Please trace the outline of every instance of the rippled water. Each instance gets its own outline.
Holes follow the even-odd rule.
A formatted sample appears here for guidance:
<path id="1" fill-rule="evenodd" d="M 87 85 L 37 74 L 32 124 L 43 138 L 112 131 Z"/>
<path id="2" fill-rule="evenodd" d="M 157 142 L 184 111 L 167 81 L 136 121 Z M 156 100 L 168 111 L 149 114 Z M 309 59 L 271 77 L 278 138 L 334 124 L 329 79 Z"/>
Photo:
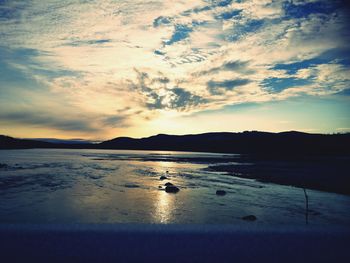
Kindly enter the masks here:
<path id="1" fill-rule="evenodd" d="M 253 180 L 240 178 L 220 172 L 216 172 L 205 169 L 210 165 L 235 162 L 234 155 L 203 153 L 166 152 L 144 151 L 90 150 L 32 149 L 30 150 L 0 150 L 0 223 L 203 223 L 234 224 L 267 224 L 271 225 L 290 224 L 305 224 L 305 200 L 303 190 L 299 188 L 259 182 Z M 350 226 L 350 196 L 310 190 L 306 190 L 309 196 L 309 224 Z M 167 182 L 171 182 L 181 189 L 177 194 L 166 193 L 163 186 Z M 255 215 L 258 219 L 254 222 L 246 222 L 241 218 L 248 215 Z M 228 192 L 225 196 L 216 196 L 216 189 Z M 162 175 L 167 176 L 168 180 L 159 180 Z"/>

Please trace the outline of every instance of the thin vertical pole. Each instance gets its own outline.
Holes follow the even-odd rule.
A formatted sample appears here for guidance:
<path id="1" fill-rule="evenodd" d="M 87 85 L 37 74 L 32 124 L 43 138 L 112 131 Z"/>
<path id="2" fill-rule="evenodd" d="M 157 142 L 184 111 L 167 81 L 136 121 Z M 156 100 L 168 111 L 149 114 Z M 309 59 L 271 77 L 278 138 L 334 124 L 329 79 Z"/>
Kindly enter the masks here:
<path id="1" fill-rule="evenodd" d="M 307 225 L 308 223 L 308 209 L 309 211 L 308 206 L 309 208 L 308 201 L 308 196 L 305 188 L 303 188 L 304 193 L 305 197 L 305 220 Z"/>

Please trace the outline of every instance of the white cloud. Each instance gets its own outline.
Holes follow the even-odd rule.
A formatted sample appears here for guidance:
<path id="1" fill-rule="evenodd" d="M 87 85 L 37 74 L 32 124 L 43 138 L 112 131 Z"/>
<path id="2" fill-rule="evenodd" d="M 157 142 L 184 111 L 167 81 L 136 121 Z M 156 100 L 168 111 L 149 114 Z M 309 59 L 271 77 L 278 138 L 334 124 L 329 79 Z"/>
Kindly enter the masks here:
<path id="1" fill-rule="evenodd" d="M 15 11 L 13 16 L 0 21 L 0 32 L 2 39 L 2 45 L 14 49 L 33 49 L 41 52 L 35 58 L 37 65 L 24 65 L 17 61 L 9 62 L 18 69 L 29 74 L 45 85 L 54 96 L 60 97 L 78 110 L 102 116 L 112 116 L 128 106 L 133 109 L 127 116 L 131 122 L 142 119 L 153 118 L 165 112 L 178 110 L 180 114 L 218 108 L 234 103 L 279 100 L 302 94 L 321 95 L 338 92 L 348 87 L 349 79 L 349 69 L 337 63 L 325 64 L 300 69 L 294 74 L 290 74 L 285 70 L 277 70 L 272 67 L 278 63 L 290 63 L 315 57 L 328 50 L 346 47 L 348 38 L 344 13 L 312 14 L 299 18 L 284 18 L 283 1 L 275 1 L 261 0 L 234 2 L 224 7 L 212 5 L 206 1 L 140 1 L 84 1 L 36 1 L 28 2 L 14 1 L 7 4 L 4 8 Z M 174 87 L 180 87 L 187 96 L 198 96 L 203 103 L 193 104 L 189 107 L 150 109 L 146 107 L 147 103 L 154 102 L 150 94 L 164 97 L 162 102 L 168 105 L 173 105 Z M 311 78 L 316 84 L 294 86 L 279 93 L 267 92 L 262 86 L 262 81 L 267 78 L 286 78 L 291 77 L 306 79 Z M 248 78 L 250 83 L 228 88 L 226 93 L 213 95 L 207 90 L 208 81 L 222 81 Z M 147 94 L 137 89 L 138 79 L 135 69 L 148 74 L 151 80 L 163 76 L 169 79 L 166 89 L 158 83 L 147 83 L 149 90 Z M 222 65 L 233 61 L 246 62 L 246 68 L 242 70 L 219 70 Z M 45 75 L 40 69 L 71 72 L 72 74 Z M 154 20 L 161 16 L 167 18 L 163 24 L 154 27 Z M 224 13 L 229 14 L 234 10 L 242 10 L 235 15 L 227 15 L 228 19 L 221 18 Z M 177 25 L 183 25 L 187 32 L 181 32 Z M 301 1 L 294 1 L 294 4 L 301 5 Z M 143 114 L 131 114 L 143 110 Z"/>

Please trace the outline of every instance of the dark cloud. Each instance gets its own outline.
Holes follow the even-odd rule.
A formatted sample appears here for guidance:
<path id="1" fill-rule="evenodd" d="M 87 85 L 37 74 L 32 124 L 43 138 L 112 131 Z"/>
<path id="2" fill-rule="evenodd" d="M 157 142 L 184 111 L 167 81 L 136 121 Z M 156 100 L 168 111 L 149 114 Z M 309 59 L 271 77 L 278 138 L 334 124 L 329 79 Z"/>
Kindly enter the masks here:
<path id="1" fill-rule="evenodd" d="M 225 93 L 227 91 L 233 90 L 234 88 L 239 86 L 243 86 L 251 82 L 251 80 L 247 79 L 235 79 L 231 80 L 215 81 L 212 80 L 207 83 L 207 88 L 211 95 L 221 95 Z"/>
<path id="2" fill-rule="evenodd" d="M 4 112 L 0 112 L 0 122 L 21 124 L 23 126 L 35 126 L 48 128 L 52 128 L 57 130 L 66 131 L 96 132 L 101 130 L 103 126 L 116 127 L 125 127 L 128 125 L 127 122 L 129 115 L 118 112 L 114 115 L 108 116 L 76 116 L 68 116 L 68 118 L 66 114 L 59 114 L 41 111 L 29 111 L 21 110 L 23 111 Z M 98 124 L 102 127 L 97 126 L 93 124 Z"/>
<path id="3" fill-rule="evenodd" d="M 162 96 L 157 93 L 152 91 L 153 92 L 149 92 L 151 93 L 146 94 L 147 98 L 152 102 L 148 102 L 145 104 L 148 109 L 161 109 L 166 108 L 166 106 L 162 104 L 165 98 L 165 96 Z"/>
<path id="4" fill-rule="evenodd" d="M 134 90 L 139 91 L 146 100 L 145 105 L 148 109 L 175 109 L 180 111 L 184 111 L 186 110 L 207 102 L 207 100 L 180 87 L 169 88 L 168 85 L 170 82 L 169 78 L 163 76 L 159 77 L 152 78 L 146 73 L 135 70 L 138 76 L 138 83 L 133 83 L 131 80 L 131 88 Z M 158 89 L 160 86 L 163 89 L 161 95 Z"/>
<path id="5" fill-rule="evenodd" d="M 99 45 L 112 42 L 111 41 L 111 39 L 97 39 L 93 40 L 77 40 L 69 42 L 70 43 L 64 44 L 67 46 L 80 46 L 95 45 Z"/>
<path id="6" fill-rule="evenodd" d="M 178 87 L 171 89 L 171 92 L 175 95 L 173 98 L 170 102 L 170 107 L 173 109 L 178 109 L 176 108 L 185 109 L 190 108 L 207 102 L 207 100 L 197 95 L 195 95 L 190 92 Z"/>
<path id="7" fill-rule="evenodd" d="M 136 84 L 132 81 L 129 82 L 132 83 L 131 87 L 136 90 L 138 90 L 142 92 L 143 93 L 151 93 L 152 91 L 152 89 L 147 86 L 149 85 L 145 83 L 149 82 L 149 77 L 147 73 L 145 72 L 138 71 L 137 69 L 134 69 L 137 74 L 137 79 L 138 83 L 136 83 Z"/>
<path id="8" fill-rule="evenodd" d="M 166 84 L 170 82 L 169 78 L 165 77 L 156 77 L 158 78 L 153 78 L 151 82 L 154 83 L 159 83 Z"/>
<path id="9" fill-rule="evenodd" d="M 205 75 L 218 73 L 222 71 L 232 71 L 244 74 L 251 74 L 255 73 L 255 70 L 251 69 L 248 67 L 249 63 L 248 61 L 243 61 L 238 60 L 234 61 L 230 61 L 226 62 L 220 66 L 218 67 L 214 67 L 210 69 L 197 72 L 192 75 L 197 76 L 201 76 Z"/>
<path id="10" fill-rule="evenodd" d="M 156 27 L 163 25 L 168 25 L 172 23 L 173 19 L 174 18 L 162 16 L 160 16 L 156 18 L 153 22 L 153 26 Z"/>
<path id="11" fill-rule="evenodd" d="M 161 50 L 156 50 L 155 49 L 154 54 L 162 56 L 163 55 L 165 55 L 165 52 L 159 51 Z"/>
<path id="12" fill-rule="evenodd" d="M 181 13 L 182 16 L 189 16 L 193 13 L 199 13 L 207 11 L 212 10 L 213 7 L 209 6 L 205 6 L 203 7 L 198 7 L 191 9 L 186 10 Z"/>
<path id="13" fill-rule="evenodd" d="M 153 103 L 147 103 L 146 106 L 150 109 L 175 109 L 181 111 L 186 111 L 186 110 L 207 102 L 207 100 L 197 95 L 195 95 L 190 92 L 183 89 L 184 88 L 176 87 L 168 90 L 168 94 L 161 96 L 154 92 L 149 95 L 153 98 Z"/>
<path id="14" fill-rule="evenodd" d="M 81 131 L 94 132 L 99 130 L 91 125 L 92 120 L 88 118 L 82 119 L 84 118 L 67 118 L 63 115 L 59 115 L 51 114 L 47 112 L 42 112 L 38 111 L 34 112 L 28 111 L 6 112 L 2 111 L 0 114 L 0 121 L 17 123 L 22 125 L 39 126 L 57 129 L 57 130 L 72 131 Z"/>
<path id="15" fill-rule="evenodd" d="M 245 72 L 247 68 L 248 62 L 244 61 L 243 61 L 235 60 L 237 61 L 233 61 L 227 62 L 223 64 L 222 69 L 236 71 L 243 71 Z"/>
<path id="16" fill-rule="evenodd" d="M 144 97 L 148 100 L 153 101 L 151 102 L 146 102 L 146 107 L 149 108 L 158 109 L 162 108 L 161 101 L 162 103 L 163 97 L 159 95 L 151 88 L 149 86 L 157 82 L 157 78 L 151 79 L 148 74 L 149 73 L 138 71 L 140 70 L 134 69 L 137 75 L 137 83 L 135 83 L 131 80 L 129 80 L 130 84 L 130 88 L 134 91 L 137 91 Z"/>
<path id="17" fill-rule="evenodd" d="M 101 118 L 101 122 L 104 126 L 113 127 L 126 127 L 129 125 L 126 123 L 126 119 L 129 117 L 126 115 L 120 115 L 120 113 L 119 111 L 119 115 L 115 115 L 104 117 Z"/>

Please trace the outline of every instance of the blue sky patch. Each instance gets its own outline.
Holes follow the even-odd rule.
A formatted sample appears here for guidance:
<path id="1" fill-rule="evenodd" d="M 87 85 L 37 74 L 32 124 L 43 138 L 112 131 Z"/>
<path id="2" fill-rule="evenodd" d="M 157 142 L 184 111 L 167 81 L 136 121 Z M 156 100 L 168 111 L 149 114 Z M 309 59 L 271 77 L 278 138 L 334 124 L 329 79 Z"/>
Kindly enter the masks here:
<path id="1" fill-rule="evenodd" d="M 307 68 L 321 64 L 326 64 L 331 63 L 331 62 L 340 64 L 344 66 L 350 66 L 350 54 L 349 50 L 345 49 L 344 50 L 336 49 L 332 49 L 328 50 L 316 57 L 309 59 L 292 63 L 282 63 L 274 65 L 271 69 L 278 70 L 286 70 L 287 74 L 295 74 L 298 70 Z"/>
<path id="2" fill-rule="evenodd" d="M 265 21 L 262 19 L 260 20 L 249 20 L 247 23 L 239 25 L 234 26 L 234 27 L 231 32 L 228 32 L 228 36 L 227 36 L 226 40 L 233 42 L 237 41 L 245 35 L 249 33 L 251 33 L 258 30 L 259 29 L 264 25 Z"/>
<path id="3" fill-rule="evenodd" d="M 21 13 L 30 3 L 27 1 L 11 1 L 12 2 L 10 7 L 5 5 L 7 4 L 5 3 L 11 2 L 9 1 L 0 1 L 0 21 L 6 21 L 10 19 L 16 19 L 20 18 L 21 14 Z M 3 4 L 3 8 L 2 6 Z"/>
<path id="4" fill-rule="evenodd" d="M 221 0 L 223 1 L 218 1 L 217 6 L 224 7 L 230 5 L 232 2 L 232 0 Z"/>
<path id="5" fill-rule="evenodd" d="M 325 1 L 313 2 L 302 4 L 293 4 L 293 2 L 285 2 L 283 6 L 283 8 L 285 12 L 285 16 L 289 18 L 301 18 L 309 16 L 311 14 L 319 13 L 324 14 L 328 14 L 334 12 L 339 6 L 339 2 L 337 1 L 331 0 L 333 1 Z"/>
<path id="6" fill-rule="evenodd" d="M 40 54 L 39 50 L 32 49 L 12 49 L 0 47 L 0 83 L 5 83 L 0 86 L 4 88 L 11 83 L 19 87 L 26 87 L 28 86 L 35 87 L 39 84 L 28 74 L 27 74 L 20 69 L 14 65 L 28 65 L 28 64 L 32 65 L 36 63 L 32 59 Z"/>
<path id="7" fill-rule="evenodd" d="M 311 80 L 307 79 L 302 79 L 291 77 L 287 78 L 268 78 L 263 80 L 261 84 L 262 84 L 265 90 L 275 93 L 277 93 L 289 88 L 297 86 L 302 86 L 307 85 L 312 83 Z"/>
<path id="8" fill-rule="evenodd" d="M 286 70 L 286 73 L 289 74 L 293 74 L 297 73 L 298 70 L 308 68 L 312 66 L 329 62 L 330 61 L 319 57 L 315 57 L 317 58 L 314 58 L 297 62 L 293 63 L 285 64 L 277 64 L 273 67 L 270 69 L 279 70 Z"/>
<path id="9" fill-rule="evenodd" d="M 192 31 L 193 31 L 191 27 L 190 27 L 186 25 L 179 24 L 175 25 L 175 30 L 173 34 L 169 40 L 164 43 L 166 45 L 172 45 L 172 44 L 180 41 L 187 38 Z"/>
<path id="10" fill-rule="evenodd" d="M 23 48 L 12 49 L 0 47 L 0 82 L 13 83 L 19 87 L 26 87 L 35 88 L 41 86 L 33 76 L 36 75 L 45 76 L 45 78 L 50 79 L 55 78 L 61 76 L 77 76 L 81 73 L 58 68 L 53 68 L 51 69 L 38 61 L 37 58 L 38 57 L 51 55 L 49 53 L 40 51 L 35 49 L 31 49 Z"/>
<path id="11" fill-rule="evenodd" d="M 320 57 L 321 57 L 330 62 L 335 62 L 344 66 L 350 66 L 350 48 L 339 48 L 337 49 L 332 49 L 328 50 L 321 55 Z"/>
<path id="12" fill-rule="evenodd" d="M 224 12 L 216 16 L 216 19 L 219 19 L 228 20 L 234 17 L 239 15 L 242 11 L 243 10 L 234 10 L 230 11 Z"/>
<path id="13" fill-rule="evenodd" d="M 349 88 L 347 89 L 346 89 L 336 94 L 336 95 L 349 96 L 350 96 L 350 88 Z"/>
<path id="14" fill-rule="evenodd" d="M 20 70 L 10 65 L 5 61 L 0 58 L 0 69 L 1 67 L 0 74 L 0 90 L 5 89 L 2 91 L 2 95 L 4 95 L 4 91 L 5 93 L 7 87 L 6 86 L 14 85 L 23 87 L 29 85 L 27 84 L 36 86 L 37 84 L 36 82 Z"/>

